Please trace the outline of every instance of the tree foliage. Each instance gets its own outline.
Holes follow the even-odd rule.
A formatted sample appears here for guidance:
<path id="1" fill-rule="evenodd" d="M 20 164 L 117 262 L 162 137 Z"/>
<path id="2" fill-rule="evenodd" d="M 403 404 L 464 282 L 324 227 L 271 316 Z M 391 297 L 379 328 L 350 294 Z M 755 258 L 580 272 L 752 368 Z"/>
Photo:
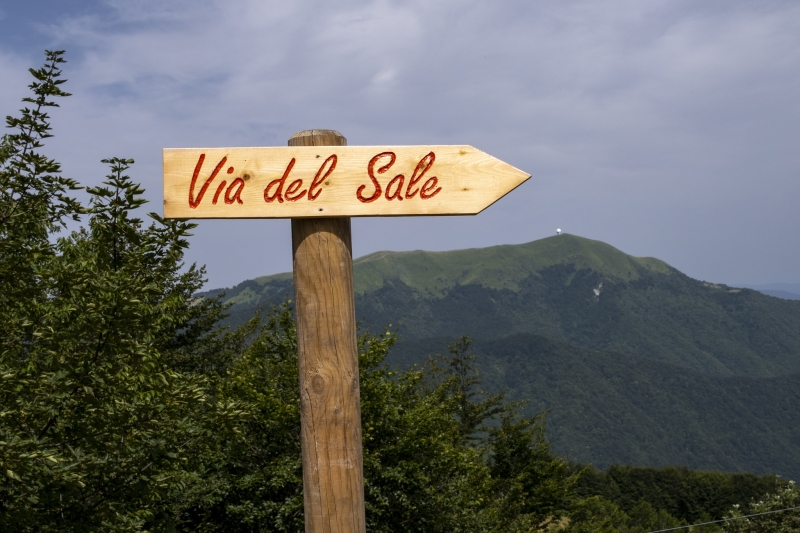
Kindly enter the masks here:
<path id="1" fill-rule="evenodd" d="M 571 521 L 564 530 L 567 533 L 645 533 L 678 527 L 685 523 L 673 517 L 663 510 L 656 509 L 644 500 L 641 501 L 627 514 L 612 502 L 600 496 L 593 496 L 584 500 L 579 501 L 575 506 L 570 517 Z"/>
<path id="2" fill-rule="evenodd" d="M 752 502 L 748 507 L 740 506 L 735 506 L 728 517 L 733 518 L 756 514 L 761 515 L 727 522 L 724 526 L 723 533 L 800 533 L 800 491 L 794 482 L 789 482 L 787 485 L 757 501 Z"/>
<path id="3" fill-rule="evenodd" d="M 362 408 L 365 486 L 368 530 L 380 532 L 527 531 L 568 512 L 572 487 L 580 476 L 549 451 L 541 416 L 530 420 L 520 416 L 515 405 L 498 403 L 497 398 L 472 395 L 479 383 L 471 366 L 464 339 L 451 345 L 450 354 L 430 361 L 427 365 L 402 372 L 391 369 L 383 362 L 397 338 L 390 330 L 378 335 L 363 332 L 358 341 Z M 288 304 L 269 312 L 262 326 L 257 317 L 237 333 L 244 342 L 241 350 L 232 351 L 228 368 L 217 384 L 217 393 L 224 402 L 238 401 L 248 412 L 236 435 L 220 435 L 216 456 L 208 462 L 196 485 L 174 493 L 171 508 L 174 529 L 189 531 L 302 531 L 302 481 L 300 455 L 299 397 L 295 327 Z M 474 431 L 464 435 L 464 394 L 469 397 L 469 411 L 487 413 L 474 419 Z M 495 412 L 501 415 L 496 428 L 486 426 Z"/>
<path id="4" fill-rule="evenodd" d="M 213 425 L 235 420 L 236 408 L 214 402 L 203 375 L 178 372 L 167 365 L 169 351 L 191 351 L 199 339 L 186 336 L 200 317 L 217 313 L 214 302 L 193 306 L 193 295 L 202 284 L 202 270 L 183 267 L 182 259 L 191 225 L 152 217 L 151 225 L 132 215 L 144 202 L 141 188 L 124 175 L 132 160 L 108 159 L 112 171 L 102 186 L 89 189 L 90 205 L 85 208 L 67 194 L 78 186 L 75 182 L 58 176 L 59 165 L 37 153 L 50 128 L 44 108 L 54 105 L 50 97 L 68 95 L 59 89 L 61 52 L 48 53 L 48 63 L 34 74 L 35 108 L 22 110 L 22 118 L 7 121 L 21 133 L 4 137 L 2 170 L 0 282 L 2 286 L 0 365 L 0 461 L 5 479 L 0 488 L 0 529 L 7 531 L 127 531 L 140 529 L 164 495 L 182 484 L 196 457 L 204 450 Z M 65 218 L 87 215 L 87 226 L 55 241 L 51 236 Z"/>
<path id="5" fill-rule="evenodd" d="M 657 509 L 663 509 L 671 515 L 688 523 L 696 523 L 724 518 L 734 505 L 745 506 L 752 501 L 782 488 L 787 483 L 776 476 L 694 470 L 684 467 L 664 467 L 660 468 L 614 465 L 605 471 L 580 467 L 585 471 L 575 490 L 578 497 L 600 496 L 612 502 L 625 512 L 629 512 L 643 500 Z"/>

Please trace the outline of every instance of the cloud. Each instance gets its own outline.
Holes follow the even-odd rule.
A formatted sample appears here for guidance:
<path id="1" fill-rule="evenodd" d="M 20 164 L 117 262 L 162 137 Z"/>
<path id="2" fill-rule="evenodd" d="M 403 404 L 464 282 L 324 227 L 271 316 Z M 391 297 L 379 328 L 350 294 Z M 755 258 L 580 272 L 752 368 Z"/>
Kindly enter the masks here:
<path id="1" fill-rule="evenodd" d="M 15 109 L 21 107 L 21 98 L 27 95 L 26 86 L 30 83 L 27 68 L 30 66 L 25 63 L 16 55 L 0 50 L 0 96 L 2 96 L 2 107 L 0 110 L 5 111 L 9 114 Z"/>
<path id="2" fill-rule="evenodd" d="M 160 202 L 160 148 L 183 146 L 282 145 L 294 131 L 318 127 L 339 129 L 354 144 L 472 144 L 533 173 L 533 180 L 476 218 L 391 219 L 354 222 L 357 254 L 382 249 L 440 249 L 524 241 L 550 234 L 556 227 L 609 242 L 629 252 L 658 256 L 696 276 L 723 281 L 798 281 L 795 267 L 800 255 L 792 229 L 800 224 L 797 212 L 800 121 L 797 110 L 800 6 L 785 2 L 589 0 L 489 3 L 475 0 L 421 1 L 266 2 L 251 0 L 176 2 L 114 2 L 49 24 L 45 31 L 75 59 L 67 68 L 73 97 L 60 113 L 69 133 L 53 142 L 60 158 L 85 183 L 103 174 L 99 159 L 113 155 L 136 157 L 139 175 L 156 205 Z M 209 266 L 214 286 L 290 267 L 285 222 L 202 222 L 192 256 Z M 20 67 L 10 51 L 0 57 L 0 75 Z M 3 75 L 0 96 L 15 90 Z M 244 236 L 232 238 L 231 226 Z"/>

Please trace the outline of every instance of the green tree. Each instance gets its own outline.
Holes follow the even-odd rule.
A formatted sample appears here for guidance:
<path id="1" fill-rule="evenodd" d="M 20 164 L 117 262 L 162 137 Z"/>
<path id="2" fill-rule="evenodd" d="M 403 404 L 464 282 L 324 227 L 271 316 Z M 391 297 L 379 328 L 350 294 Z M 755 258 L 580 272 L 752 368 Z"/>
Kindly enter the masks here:
<path id="1" fill-rule="evenodd" d="M 659 530 L 668 529 L 685 525 L 682 521 L 675 518 L 662 509 L 656 509 L 648 502 L 641 500 L 628 514 L 627 526 L 622 530 L 631 533 L 646 533 Z"/>
<path id="2" fill-rule="evenodd" d="M 504 393 L 489 395 L 480 388 L 481 380 L 474 367 L 476 357 L 467 353 L 473 341 L 467 336 L 463 335 L 457 340 L 447 345 L 448 355 L 444 356 L 440 355 L 430 360 L 426 369 L 432 384 L 437 396 L 442 400 L 453 404 L 461 438 L 466 442 L 476 442 L 487 429 L 486 422 L 507 411 L 509 407 L 504 404 Z"/>
<path id="3" fill-rule="evenodd" d="M 489 472 L 478 447 L 469 445 L 471 435 L 465 432 L 465 413 L 475 413 L 480 400 L 472 395 L 473 385 L 466 385 L 463 379 L 471 374 L 471 368 L 452 363 L 462 352 L 450 350 L 453 357 L 443 357 L 424 367 L 402 372 L 388 368 L 383 361 L 398 338 L 394 333 L 386 332 L 380 336 L 362 335 L 360 344 L 362 348 L 359 361 L 362 387 L 362 418 L 364 429 L 364 451 L 368 530 L 384 532 L 403 530 L 411 532 L 480 531 L 485 522 L 484 512 L 490 502 L 488 492 Z M 477 428 L 486 421 L 478 417 L 471 420 Z"/>
<path id="4" fill-rule="evenodd" d="M 0 175 L 2 179 L 0 281 L 2 285 L 2 338 L 0 346 L 0 467 L 5 479 L 0 488 L 0 531 L 137 531 L 152 515 L 162 497 L 191 479 L 195 458 L 205 450 L 210 433 L 238 417 L 235 405 L 214 403 L 204 377 L 168 368 L 171 355 L 197 351 L 204 337 L 197 329 L 219 313 L 217 301 L 195 302 L 192 296 L 202 285 L 202 269 L 184 267 L 182 260 L 191 225 L 153 217 L 148 226 L 132 213 L 144 204 L 141 188 L 124 175 L 132 160 L 110 159 L 111 173 L 103 186 L 89 189 L 90 205 L 85 209 L 67 195 L 78 184 L 58 176 L 58 164 L 37 153 L 50 128 L 44 108 L 53 106 L 50 96 L 68 96 L 59 87 L 61 52 L 48 52 L 45 68 L 32 71 L 35 108 L 22 110 L 22 118 L 6 121 L 20 133 L 4 137 Z M 88 226 L 57 240 L 51 236 L 67 218 L 88 214 Z"/>
<path id="5" fill-rule="evenodd" d="M 530 418 L 521 417 L 514 409 L 507 409 L 501 415 L 500 426 L 489 430 L 490 437 L 487 443 L 491 480 L 492 514 L 495 531 L 538 531 L 544 524 L 557 524 L 564 517 L 573 497 L 573 489 L 583 472 L 572 472 L 566 463 L 555 458 L 545 437 L 545 414 Z"/>
<path id="6" fill-rule="evenodd" d="M 217 349 L 207 349 L 181 361 L 179 365 L 187 367 L 192 360 L 194 368 L 210 374 L 219 403 L 242 405 L 242 415 L 236 427 L 220 427 L 209 440 L 209 446 L 198 460 L 201 464 L 192 482 L 175 488 L 164 502 L 152 525 L 154 530 L 206 532 L 303 531 L 303 513 L 299 397 L 295 326 L 288 306 L 270 314 L 262 325 L 258 315 L 236 331 L 217 338 Z"/>
<path id="7" fill-rule="evenodd" d="M 570 516 L 569 524 L 565 529 L 565 533 L 587 533 L 591 532 L 612 533 L 646 533 L 679 527 L 686 524 L 680 520 L 675 518 L 662 509 L 656 509 L 646 501 L 642 500 L 626 513 L 614 503 L 600 496 L 593 496 L 582 500 L 577 501 Z"/>
<path id="8" fill-rule="evenodd" d="M 624 511 L 630 514 L 635 506 L 645 501 L 655 509 L 660 509 L 687 523 L 698 523 L 721 519 L 734 504 L 744 505 L 766 493 L 773 492 L 787 483 L 774 476 L 692 470 L 685 467 L 662 467 L 658 468 L 624 465 L 614 465 L 602 472 L 590 467 L 584 469 L 584 474 L 576 487 L 576 494 L 580 497 L 599 495 L 619 506 Z"/>
<path id="9" fill-rule="evenodd" d="M 30 344 L 32 332 L 30 314 L 37 304 L 47 300 L 49 287 L 39 270 L 55 253 L 49 236 L 61 229 L 68 218 L 77 219 L 82 209 L 69 193 L 79 188 L 76 182 L 60 176 L 60 165 L 39 152 L 45 138 L 52 137 L 48 108 L 59 107 L 53 98 L 70 96 L 59 87 L 66 81 L 61 78 L 60 64 L 64 63 L 63 52 L 48 52 L 46 64 L 40 69 L 30 69 L 35 80 L 30 86 L 34 96 L 23 98 L 24 103 L 32 104 L 32 108 L 23 107 L 20 117 L 6 117 L 7 127 L 16 131 L 2 137 L 0 144 L 0 348 L 3 354 L 19 350 Z"/>
<path id="10" fill-rule="evenodd" d="M 800 507 L 800 491 L 794 482 L 789 482 L 787 485 L 772 493 L 767 494 L 762 500 L 752 503 L 746 512 L 739 506 L 735 506 L 727 518 L 741 517 L 747 515 L 761 513 L 770 513 L 758 516 L 725 522 L 723 529 L 724 533 L 800 533 L 800 509 L 771 513 L 769 512 Z"/>
<path id="11" fill-rule="evenodd" d="M 564 531 L 568 533 L 619 533 L 627 524 L 628 516 L 612 502 L 600 496 L 592 496 L 575 503 L 569 518 L 569 523 Z"/>

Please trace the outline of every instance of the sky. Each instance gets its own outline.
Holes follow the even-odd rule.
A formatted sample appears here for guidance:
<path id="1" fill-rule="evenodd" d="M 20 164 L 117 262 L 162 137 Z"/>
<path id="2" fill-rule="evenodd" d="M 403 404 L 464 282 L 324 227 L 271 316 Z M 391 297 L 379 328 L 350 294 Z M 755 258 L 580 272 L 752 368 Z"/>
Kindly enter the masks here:
<path id="1" fill-rule="evenodd" d="M 44 151 L 62 163 L 64 174 L 90 187 L 107 174 L 101 159 L 116 156 L 136 159 L 130 175 L 145 186 L 150 210 L 159 212 L 162 201 L 161 150 L 166 147 L 284 146 L 294 132 L 315 127 L 339 130 L 351 145 L 470 144 L 532 174 L 531 179 L 478 216 L 353 219 L 354 256 L 381 250 L 443 250 L 522 243 L 564 232 L 604 241 L 632 255 L 658 257 L 694 278 L 734 285 L 800 282 L 800 4 L 795 0 L 538 0 L 489 2 L 474 0 L 409 1 L 121 0 L 30 0 L 0 2 L 0 115 L 16 114 L 30 78 L 27 68 L 42 65 L 45 49 L 66 49 L 65 88 L 72 93 L 51 116 L 55 135 Z M 200 220 L 187 259 L 208 266 L 208 288 L 231 286 L 246 279 L 291 270 L 290 223 L 286 220 Z"/>

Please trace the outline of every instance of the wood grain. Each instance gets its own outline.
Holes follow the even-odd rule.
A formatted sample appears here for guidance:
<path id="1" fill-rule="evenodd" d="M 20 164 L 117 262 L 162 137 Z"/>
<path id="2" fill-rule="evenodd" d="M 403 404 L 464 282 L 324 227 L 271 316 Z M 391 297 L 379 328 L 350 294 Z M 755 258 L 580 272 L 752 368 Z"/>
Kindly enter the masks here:
<path id="1" fill-rule="evenodd" d="M 164 213 L 166 218 L 298 218 L 344 216 L 385 216 L 477 214 L 528 179 L 530 175 L 471 146 L 326 146 L 319 143 L 345 138 L 338 134 L 322 135 L 320 130 L 310 130 L 293 140 L 297 143 L 287 147 L 252 148 L 163 149 L 164 184 Z M 359 190 L 363 185 L 362 196 L 368 196 L 377 190 L 369 175 L 370 167 L 382 191 L 373 202 L 359 200 Z M 420 163 L 434 153 L 433 161 L 420 180 L 412 187 L 412 178 L 419 173 Z M 428 193 L 441 189 L 426 199 L 420 190 L 432 177 L 437 181 Z M 379 170 L 392 160 L 387 155 L 370 165 L 377 154 L 394 153 L 394 161 L 383 173 Z M 273 183 L 266 196 L 274 196 L 268 202 L 264 191 Z M 293 182 L 297 182 L 296 190 L 288 191 Z M 313 190 L 311 186 L 316 177 L 320 178 Z M 278 183 L 285 174 L 284 184 Z"/>
<path id="2" fill-rule="evenodd" d="M 292 219 L 293 259 L 301 403 L 301 425 L 305 521 L 305 532 L 310 533 L 365 533 L 365 519 L 360 396 L 352 269 L 352 252 L 350 218 L 342 217 Z M 288 143 L 347 143 L 339 133 L 325 130 L 309 130 L 292 136 Z"/>

